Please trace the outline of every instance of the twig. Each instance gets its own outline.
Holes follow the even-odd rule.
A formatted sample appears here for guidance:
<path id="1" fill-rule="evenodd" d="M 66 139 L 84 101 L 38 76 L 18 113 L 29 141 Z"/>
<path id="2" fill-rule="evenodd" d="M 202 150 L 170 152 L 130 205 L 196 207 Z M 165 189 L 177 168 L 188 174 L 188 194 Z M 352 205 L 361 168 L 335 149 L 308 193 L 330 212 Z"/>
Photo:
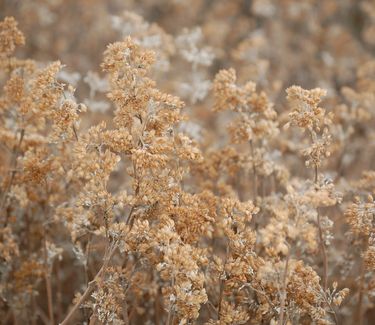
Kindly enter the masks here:
<path id="1" fill-rule="evenodd" d="M 283 274 L 282 285 L 283 286 L 282 288 L 280 306 L 280 312 L 279 325 L 283 325 L 284 321 L 284 311 L 286 299 L 286 288 L 287 284 L 286 282 L 287 278 L 288 268 L 290 254 L 288 251 L 288 254 L 286 258 L 285 266 Z"/>
<path id="2" fill-rule="evenodd" d="M 258 185 L 257 182 L 257 171 L 255 162 L 255 158 L 253 142 L 254 141 L 250 140 L 250 144 L 252 160 L 253 176 L 253 201 L 255 202 L 256 199 L 258 195 L 257 190 Z"/>
<path id="3" fill-rule="evenodd" d="M 75 313 L 83 303 L 90 295 L 94 289 L 96 285 L 96 283 L 103 273 L 108 265 L 117 248 L 117 244 L 114 244 L 113 247 L 107 257 L 105 256 L 103 265 L 96 275 L 93 280 L 88 283 L 88 286 L 85 291 L 82 295 L 79 300 L 73 307 L 65 318 L 60 324 L 61 325 L 68 325 L 71 319 L 74 315 Z"/>
<path id="4" fill-rule="evenodd" d="M 337 316 L 331 303 L 327 298 L 325 292 L 323 295 L 325 301 L 331 310 L 332 311 L 328 311 L 332 314 L 333 314 L 334 320 L 335 320 L 335 324 L 337 325 L 339 324 Z"/>
<path id="5" fill-rule="evenodd" d="M 167 320 L 166 324 L 168 325 L 172 324 L 171 321 L 172 323 L 173 315 L 173 305 L 172 305 L 169 310 L 168 313 Z M 173 273 L 172 278 L 172 283 L 171 285 L 173 289 L 175 282 L 175 277 Z"/>
<path id="6" fill-rule="evenodd" d="M 75 138 L 78 143 L 79 140 L 76 128 L 75 127 L 73 123 L 72 127 Z"/>
<path id="7" fill-rule="evenodd" d="M 61 276 L 60 268 L 61 268 L 60 262 L 58 259 L 55 265 L 56 275 L 56 293 L 57 317 L 57 321 L 61 319 L 62 315 L 62 287 L 61 280 L 60 276 Z"/>
<path id="8" fill-rule="evenodd" d="M 357 315 L 358 325 L 362 325 L 363 323 L 363 298 L 364 294 L 363 291 L 365 276 L 365 270 L 363 258 L 362 257 L 361 267 L 361 271 L 359 287 L 359 296 L 357 308 Z"/>
<path id="9" fill-rule="evenodd" d="M 16 172 L 17 172 L 17 160 L 22 142 L 24 138 L 25 133 L 25 129 L 21 129 L 20 138 L 18 144 L 14 146 L 12 153 L 11 164 L 11 168 L 12 172 L 11 173 L 11 177 L 6 189 L 5 190 L 2 195 L 3 195 L 0 207 L 0 211 L 2 211 L 5 206 L 7 195 L 11 188 L 12 187 Z M 5 220 L 5 225 L 7 224 L 7 220 Z"/>
<path id="10" fill-rule="evenodd" d="M 321 224 L 320 215 L 318 210 L 317 212 L 317 220 L 318 228 L 320 243 L 323 259 L 323 285 L 324 291 L 325 293 L 328 287 L 328 264 L 327 255 L 324 242 Z"/>
<path id="11" fill-rule="evenodd" d="M 324 292 L 326 292 L 328 287 L 328 263 L 326 250 L 324 241 L 322 228 L 321 224 L 320 214 L 317 208 L 317 222 L 318 228 L 319 238 L 323 260 L 323 284 Z M 314 167 L 315 173 L 315 184 L 318 185 L 318 166 L 316 163 Z"/>
<path id="12" fill-rule="evenodd" d="M 219 300 L 217 310 L 217 317 L 219 321 L 220 319 L 221 307 L 225 284 L 225 280 L 221 278 L 224 272 L 225 275 L 225 268 L 227 263 L 229 252 L 229 246 L 227 241 L 226 251 L 226 255 L 225 260 L 223 267 L 223 271 L 220 275 L 220 289 Z"/>
<path id="13" fill-rule="evenodd" d="M 50 321 L 48 317 L 45 313 L 40 307 L 36 305 L 35 307 L 36 311 L 37 316 L 38 315 L 45 325 L 49 325 L 50 323 Z"/>
<path id="14" fill-rule="evenodd" d="M 46 234 L 44 234 L 44 256 L 45 272 L 45 276 L 47 295 L 48 309 L 50 324 L 53 325 L 55 324 L 53 308 L 52 288 L 51 279 L 51 275 L 50 268 L 48 264 L 48 256 L 47 245 Z"/>

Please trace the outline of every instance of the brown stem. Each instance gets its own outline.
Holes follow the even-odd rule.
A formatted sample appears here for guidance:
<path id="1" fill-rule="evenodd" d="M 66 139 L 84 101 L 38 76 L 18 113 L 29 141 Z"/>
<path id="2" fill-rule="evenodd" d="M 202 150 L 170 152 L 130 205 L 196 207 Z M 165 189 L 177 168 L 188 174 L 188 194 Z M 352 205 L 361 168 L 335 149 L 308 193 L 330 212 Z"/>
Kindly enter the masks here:
<path id="1" fill-rule="evenodd" d="M 319 238 L 323 260 L 323 284 L 324 292 L 325 294 L 328 287 L 328 263 L 326 250 L 324 241 L 322 228 L 321 224 L 320 214 L 317 208 L 317 222 L 318 228 Z M 318 166 L 316 163 L 314 167 L 315 173 L 315 183 L 317 186 L 318 182 Z"/>
<path id="2" fill-rule="evenodd" d="M 85 275 L 84 273 L 85 279 L 85 283 L 87 286 L 90 281 L 89 274 L 89 266 L 90 248 L 91 238 L 91 234 L 88 235 L 88 240 L 86 245 L 85 254 L 86 257 L 84 265 Z M 87 310 L 84 310 L 84 315 L 85 319 L 89 319 L 89 315 Z M 106 227 L 106 238 L 108 238 L 107 229 Z M 91 322 L 91 319 L 90 320 Z"/>
<path id="3" fill-rule="evenodd" d="M 323 258 L 323 285 L 324 291 L 325 293 L 328 287 L 328 263 L 326 250 L 324 242 L 322 229 L 321 224 L 320 215 L 318 210 L 317 212 L 317 219 L 319 236 L 321 249 L 322 254 Z"/>
<path id="4" fill-rule="evenodd" d="M 136 207 L 132 206 L 130 211 L 126 220 L 126 225 L 132 224 L 133 222 L 132 223 L 133 218 L 133 214 L 135 210 L 135 208 Z"/>
<path id="5" fill-rule="evenodd" d="M 48 325 L 50 324 L 50 321 L 48 317 L 45 313 L 40 307 L 36 305 L 35 307 L 35 311 L 37 315 L 38 316 L 39 316 L 43 323 L 43 324 Z"/>
<path id="6" fill-rule="evenodd" d="M 220 286 L 219 301 L 217 311 L 217 319 L 220 320 L 221 307 L 222 303 L 223 294 L 224 290 L 225 282 L 222 278 L 220 281 Z"/>
<path id="7" fill-rule="evenodd" d="M 126 300 L 125 300 L 123 304 L 122 312 L 123 316 L 124 325 L 129 325 L 128 308 L 128 306 Z"/>
<path id="8" fill-rule="evenodd" d="M 58 259 L 55 265 L 56 275 L 56 305 L 57 317 L 57 321 L 61 319 L 62 315 L 62 289 L 61 276 L 61 272 L 60 267 L 61 269 L 61 264 L 59 260 Z"/>
<path id="9" fill-rule="evenodd" d="M 286 298 L 287 293 L 286 293 L 287 279 L 288 267 L 290 254 L 288 251 L 288 254 L 286 258 L 285 266 L 283 274 L 282 284 L 282 288 L 280 306 L 280 312 L 279 325 L 283 325 L 284 321 L 284 313 Z"/>
<path id="10" fill-rule="evenodd" d="M 89 324 L 89 325 L 93 325 L 97 324 L 98 320 L 95 314 L 94 314 L 90 317 Z"/>
<path id="11" fill-rule="evenodd" d="M 60 324 L 60 325 L 64 325 L 69 324 L 69 322 L 75 313 L 82 304 L 90 295 L 94 289 L 95 288 L 96 280 L 94 279 L 93 281 L 89 282 L 88 286 L 84 293 L 79 300 L 71 310 L 65 318 Z"/>
<path id="12" fill-rule="evenodd" d="M 173 320 L 173 304 L 169 309 L 168 313 L 167 320 L 166 324 L 169 325 L 171 325 Z M 171 283 L 172 288 L 174 287 L 175 283 L 175 277 L 176 276 L 172 275 L 172 285 Z"/>
<path id="13" fill-rule="evenodd" d="M 73 123 L 72 127 L 75 138 L 78 143 L 79 140 L 76 128 L 75 127 Z"/>
<path id="14" fill-rule="evenodd" d="M 73 307 L 65 318 L 60 324 L 61 325 L 66 325 L 70 324 L 71 319 L 79 308 L 86 300 L 90 296 L 96 285 L 96 283 L 103 273 L 108 265 L 117 248 L 117 245 L 115 244 L 108 255 L 104 258 L 104 262 L 101 268 L 96 275 L 93 280 L 88 283 L 88 286 L 85 291 L 82 295 L 79 300 Z"/>
<path id="15" fill-rule="evenodd" d="M 324 299 L 326 303 L 329 307 L 331 310 L 331 314 L 332 312 L 335 322 L 336 325 L 338 325 L 339 324 L 337 316 L 335 311 L 333 307 L 331 302 L 327 299 L 326 295 L 324 295 Z"/>
<path id="16" fill-rule="evenodd" d="M 253 162 L 252 161 L 253 175 L 253 200 L 255 203 L 255 198 L 256 200 L 258 194 L 257 193 L 257 181 L 258 183 L 257 176 L 257 171 L 255 162 L 254 149 L 253 142 L 254 141 L 250 140 L 250 145 L 252 158 Z"/>
<path id="17" fill-rule="evenodd" d="M 53 308 L 52 288 L 51 279 L 51 272 L 50 268 L 48 264 L 48 256 L 47 245 L 46 234 L 44 234 L 44 254 L 45 274 L 46 287 L 47 293 L 48 309 L 50 324 L 53 325 L 55 324 Z"/>
<path id="18" fill-rule="evenodd" d="M 358 321 L 358 325 L 362 325 L 363 323 L 363 302 L 364 290 L 365 270 L 363 258 L 362 259 L 361 264 L 361 268 L 360 272 L 361 272 L 360 278 L 359 289 L 359 296 L 357 308 L 357 313 L 356 317 Z"/>
<path id="19" fill-rule="evenodd" d="M 220 280 L 220 287 L 219 300 L 217 310 L 217 317 L 219 321 L 220 319 L 221 308 L 223 296 L 225 285 L 225 280 L 221 279 Z M 225 274 L 225 269 L 229 255 L 229 243 L 227 242 L 226 250 L 226 254 L 224 263 L 223 267 L 223 271 L 220 276 L 221 278 L 224 271 Z"/>
<path id="20" fill-rule="evenodd" d="M 333 309 L 334 308 L 331 308 L 332 310 L 335 322 L 336 325 L 338 325 L 339 324 L 338 319 L 336 313 Z"/>
<path id="21" fill-rule="evenodd" d="M 21 129 L 20 138 L 18 144 L 14 146 L 12 153 L 11 163 L 10 164 L 12 171 L 10 180 L 5 190 L 4 190 L 0 207 L 0 211 L 2 211 L 5 206 L 7 195 L 11 188 L 12 187 L 16 172 L 17 166 L 17 160 L 22 142 L 24 138 L 25 133 L 25 129 Z M 5 220 L 5 225 L 7 224 L 7 220 Z"/>
<path id="22" fill-rule="evenodd" d="M 37 324 L 36 320 L 37 322 L 37 312 L 32 315 L 31 316 L 31 323 L 32 325 L 36 325 Z M 31 298 L 32 309 L 35 311 L 36 309 L 36 304 L 34 295 L 32 293 Z M 49 323 L 48 321 L 47 324 Z"/>

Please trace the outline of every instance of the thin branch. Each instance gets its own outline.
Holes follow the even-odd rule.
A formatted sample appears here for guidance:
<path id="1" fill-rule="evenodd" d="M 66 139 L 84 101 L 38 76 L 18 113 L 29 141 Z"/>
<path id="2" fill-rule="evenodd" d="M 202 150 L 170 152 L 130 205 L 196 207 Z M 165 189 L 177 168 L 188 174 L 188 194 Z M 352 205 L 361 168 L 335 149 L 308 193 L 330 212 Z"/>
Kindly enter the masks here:
<path id="1" fill-rule="evenodd" d="M 255 202 L 256 199 L 258 195 L 257 190 L 258 189 L 257 170 L 255 162 L 255 157 L 253 141 L 251 139 L 250 141 L 250 145 L 252 160 L 253 178 L 253 201 Z"/>
<path id="2" fill-rule="evenodd" d="M 51 279 L 51 275 L 50 268 L 48 264 L 48 256 L 47 245 L 46 234 L 44 234 L 44 256 L 45 272 L 45 276 L 47 295 L 48 309 L 50 324 L 53 325 L 55 324 L 53 308 L 52 288 Z"/>
<path id="3" fill-rule="evenodd" d="M 323 234 L 321 224 L 320 214 L 318 210 L 317 213 L 317 220 L 319 237 L 323 260 L 323 284 L 324 292 L 326 292 L 328 287 L 328 262 L 326 250 L 324 242 Z"/>
<path id="4" fill-rule="evenodd" d="M 173 306 L 174 308 L 173 304 L 169 309 L 168 313 L 167 320 L 166 324 L 169 325 L 171 325 L 173 320 Z M 172 282 L 171 287 L 173 288 L 175 284 L 175 277 L 173 273 L 172 278 Z"/>
<path id="5" fill-rule="evenodd" d="M 359 292 L 359 296 L 357 308 L 356 317 L 358 321 L 358 325 L 362 325 L 363 323 L 363 302 L 364 290 L 365 270 L 364 261 L 362 257 L 360 275 Z"/>
<path id="6" fill-rule="evenodd" d="M 323 284 L 324 292 L 326 292 L 328 287 L 328 262 L 326 250 L 324 241 L 322 228 L 320 214 L 317 208 L 317 222 L 318 228 L 319 238 L 323 260 Z M 318 166 L 316 163 L 314 167 L 315 173 L 315 184 L 318 185 Z"/>
<path id="7" fill-rule="evenodd" d="M 97 282 L 107 267 L 109 263 L 117 248 L 117 244 L 114 244 L 113 247 L 108 255 L 104 257 L 104 262 L 101 268 L 96 275 L 93 280 L 88 283 L 88 286 L 85 291 L 82 295 L 79 300 L 73 307 L 65 318 L 60 324 L 61 325 L 66 325 L 70 324 L 70 321 L 76 312 L 84 302 L 88 299 L 95 287 Z"/>
<path id="8" fill-rule="evenodd" d="M 3 195 L 2 200 L 0 206 L 0 211 L 2 211 L 5 206 L 8 193 L 10 190 L 13 184 L 16 172 L 17 172 L 17 159 L 19 154 L 20 148 L 24 139 L 25 131 L 24 129 L 21 129 L 20 138 L 18 144 L 14 146 L 12 153 L 11 164 L 10 162 L 11 168 L 11 177 L 6 189 L 5 190 L 2 195 Z M 7 218 L 4 223 L 7 224 Z"/>
<path id="9" fill-rule="evenodd" d="M 289 251 L 288 254 L 286 258 L 285 266 L 283 274 L 282 285 L 283 286 L 282 288 L 280 306 L 280 312 L 279 325 L 283 325 L 284 323 L 284 313 L 286 298 L 287 292 L 286 294 L 287 279 L 288 267 L 290 255 Z"/>

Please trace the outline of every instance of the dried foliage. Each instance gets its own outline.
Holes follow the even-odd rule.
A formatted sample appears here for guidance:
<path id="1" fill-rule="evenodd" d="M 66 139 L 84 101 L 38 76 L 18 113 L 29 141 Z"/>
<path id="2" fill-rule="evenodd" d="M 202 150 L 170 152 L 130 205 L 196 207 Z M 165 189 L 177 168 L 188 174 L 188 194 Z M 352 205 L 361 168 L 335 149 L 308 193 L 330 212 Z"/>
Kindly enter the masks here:
<path id="1" fill-rule="evenodd" d="M 210 324 L 372 324 L 375 320 L 375 110 L 375 8 L 371 1 L 296 1 L 292 0 L 218 1 L 52 1 L 1 2 L 0 43 L 0 317 L 2 324 Z"/>

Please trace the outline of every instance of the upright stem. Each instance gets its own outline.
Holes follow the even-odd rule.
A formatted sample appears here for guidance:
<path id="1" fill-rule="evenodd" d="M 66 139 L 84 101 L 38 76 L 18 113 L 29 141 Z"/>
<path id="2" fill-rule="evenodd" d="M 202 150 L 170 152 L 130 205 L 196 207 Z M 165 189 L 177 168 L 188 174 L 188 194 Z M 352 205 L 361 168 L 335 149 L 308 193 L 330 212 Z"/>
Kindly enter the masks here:
<path id="1" fill-rule="evenodd" d="M 221 272 L 220 277 L 219 299 L 217 310 L 217 317 L 219 321 L 221 317 L 221 315 L 220 317 L 222 302 L 225 286 L 225 280 L 223 279 L 221 279 L 223 272 L 222 274 Z M 223 267 L 223 271 L 225 274 L 225 269 L 229 255 L 229 245 L 227 241 L 226 250 L 226 254 L 224 263 Z"/>
<path id="2" fill-rule="evenodd" d="M 96 278 L 93 281 L 89 282 L 88 286 L 85 291 L 82 295 L 79 300 L 74 306 L 65 318 L 60 324 L 61 325 L 66 325 L 70 324 L 70 321 L 72 317 L 73 317 L 75 313 L 82 304 L 90 295 L 94 289 L 95 288 Z"/>
<path id="3" fill-rule="evenodd" d="M 286 298 L 287 293 L 286 292 L 287 280 L 288 266 L 289 262 L 290 252 L 288 252 L 288 254 L 286 258 L 285 266 L 283 274 L 282 286 L 283 284 L 281 295 L 280 308 L 280 312 L 279 325 L 283 325 L 284 321 L 284 313 Z"/>
<path id="4" fill-rule="evenodd" d="M 45 277 L 47 293 L 48 309 L 50 324 L 53 325 L 55 324 L 53 308 L 52 288 L 51 279 L 51 275 L 50 268 L 48 264 L 48 257 L 47 244 L 46 235 L 44 235 L 44 253 L 45 273 Z"/>
<path id="5" fill-rule="evenodd" d="M 20 134 L 20 138 L 17 145 L 15 145 L 12 152 L 12 156 L 10 165 L 12 170 L 11 173 L 11 177 L 9 182 L 6 188 L 2 194 L 2 199 L 0 205 L 0 212 L 2 211 L 5 206 L 8 192 L 10 191 L 11 187 L 12 187 L 16 172 L 17 164 L 17 159 L 19 154 L 20 148 L 24 139 L 25 131 L 24 129 L 21 129 Z M 7 218 L 4 222 L 6 227 L 7 222 Z"/>
<path id="6" fill-rule="evenodd" d="M 60 268 L 61 268 L 60 262 L 58 259 L 55 265 L 56 275 L 56 303 L 57 321 L 58 321 L 61 319 L 62 315 L 62 288 L 61 277 L 61 272 Z"/>
<path id="7" fill-rule="evenodd" d="M 173 305 L 172 305 L 169 310 L 168 313 L 167 319 L 167 323 L 165 324 L 170 325 L 172 324 L 173 314 Z M 173 273 L 172 278 L 172 285 L 171 283 L 172 288 L 174 287 L 175 283 L 175 277 Z"/>
<path id="8" fill-rule="evenodd" d="M 253 200 L 255 203 L 255 198 L 256 200 L 258 194 L 257 191 L 258 185 L 256 164 L 255 163 L 255 156 L 254 151 L 253 140 L 250 140 L 250 145 L 252 158 L 253 178 Z"/>
<path id="9" fill-rule="evenodd" d="M 223 294 L 224 290 L 225 280 L 221 279 L 220 280 L 220 284 L 219 301 L 217 311 L 217 317 L 219 321 L 220 319 L 221 309 Z"/>
<path id="10" fill-rule="evenodd" d="M 365 270 L 364 261 L 362 257 L 360 273 L 359 294 L 357 309 L 356 318 L 358 321 L 358 325 L 362 325 L 363 323 L 363 306 L 364 286 L 365 274 Z"/>
<path id="11" fill-rule="evenodd" d="M 86 301 L 94 289 L 96 285 L 97 280 L 98 281 L 102 274 L 105 270 L 109 263 L 116 250 L 117 246 L 115 243 L 112 248 L 108 254 L 104 257 L 104 262 L 101 268 L 96 275 L 93 280 L 88 283 L 88 286 L 85 291 L 82 295 L 79 300 L 73 307 L 65 318 L 60 324 L 61 325 L 66 325 L 71 324 L 71 320 L 75 313 L 79 308 L 82 304 L 82 303 Z"/>
<path id="12" fill-rule="evenodd" d="M 317 213 L 317 218 L 318 228 L 320 243 L 321 248 L 323 257 L 323 279 L 324 291 L 325 293 L 328 287 L 328 263 L 326 250 L 324 242 L 321 224 L 320 215 L 318 210 Z"/>
<path id="13" fill-rule="evenodd" d="M 37 324 L 36 319 L 37 321 L 37 313 L 33 313 L 35 314 L 31 316 L 31 323 L 32 325 L 36 325 Z M 36 309 L 36 304 L 34 295 L 32 293 L 31 297 L 31 301 L 32 307 L 35 312 Z"/>
<path id="14" fill-rule="evenodd" d="M 322 231 L 320 214 L 317 208 L 317 222 L 318 228 L 319 238 L 321 249 L 323 260 L 323 285 L 324 291 L 325 293 L 328 287 L 328 263 L 326 250 L 323 235 L 323 231 Z M 315 165 L 315 183 L 317 186 L 318 182 L 318 167 L 316 163 Z"/>

